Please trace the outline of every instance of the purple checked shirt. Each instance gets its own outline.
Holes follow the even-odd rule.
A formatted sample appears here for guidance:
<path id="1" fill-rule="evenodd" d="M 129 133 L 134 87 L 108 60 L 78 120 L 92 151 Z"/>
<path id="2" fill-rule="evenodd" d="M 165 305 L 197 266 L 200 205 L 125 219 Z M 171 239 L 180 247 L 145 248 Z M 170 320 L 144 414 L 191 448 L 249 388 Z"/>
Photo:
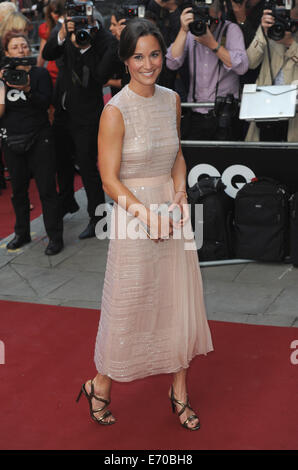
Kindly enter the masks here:
<path id="1" fill-rule="evenodd" d="M 196 46 L 196 77 L 195 98 L 196 102 L 214 102 L 215 96 L 216 85 L 218 78 L 218 57 L 211 49 L 195 41 L 193 34 L 188 32 L 183 54 L 179 57 L 173 58 L 171 53 L 172 45 L 168 48 L 166 59 L 166 64 L 169 69 L 175 70 L 181 67 L 188 52 L 188 56 L 190 79 L 190 85 L 188 95 L 188 102 L 193 102 L 193 79 L 194 75 L 193 58 L 193 50 Z M 230 68 L 222 63 L 220 69 L 220 75 L 218 89 L 218 96 L 225 96 L 230 92 L 237 98 L 239 94 L 239 76 L 245 73 L 248 69 L 248 58 L 246 52 L 242 31 L 237 24 L 226 21 L 227 27 L 225 48 L 229 51 L 232 67 Z M 217 37 L 221 26 L 219 24 L 213 34 L 220 44 L 223 29 Z M 203 113 L 207 113 L 211 108 L 192 108 L 192 110 Z"/>

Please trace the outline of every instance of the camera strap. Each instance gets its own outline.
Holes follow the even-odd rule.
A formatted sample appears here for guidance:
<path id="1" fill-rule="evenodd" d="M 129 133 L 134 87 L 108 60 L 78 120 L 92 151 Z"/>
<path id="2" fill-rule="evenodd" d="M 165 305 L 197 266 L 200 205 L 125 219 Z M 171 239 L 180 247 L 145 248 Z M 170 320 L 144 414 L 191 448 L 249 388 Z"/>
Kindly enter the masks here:
<path id="1" fill-rule="evenodd" d="M 192 96 L 193 102 L 196 102 L 195 91 L 196 93 L 196 54 L 197 42 L 194 38 L 193 57 L 193 83 Z M 216 89 L 216 94 L 217 96 L 218 82 L 219 82 L 220 66 L 221 61 L 219 60 L 218 80 L 217 82 Z M 216 40 L 218 40 L 221 31 L 223 26 L 224 26 L 224 22 L 221 22 L 221 26 L 218 33 Z M 222 38 L 226 36 L 224 36 L 225 33 L 226 27 L 225 30 L 223 32 Z"/>
<path id="2" fill-rule="evenodd" d="M 193 88 L 192 93 L 193 101 L 195 104 L 196 100 L 195 94 L 196 88 L 196 52 L 197 42 L 194 38 L 193 56 Z"/>
<path id="3" fill-rule="evenodd" d="M 271 79 L 271 84 L 273 85 L 274 80 L 272 68 L 271 52 L 270 47 L 269 41 L 267 35 L 266 35 L 264 30 L 262 26 L 261 27 L 263 34 L 264 37 L 266 41 L 268 55 L 269 67 Z"/>
<path id="4" fill-rule="evenodd" d="M 224 22 L 221 22 L 221 26 L 216 39 L 218 43 L 221 31 L 223 29 L 222 35 L 220 41 L 221 46 L 224 39 L 225 42 L 228 28 L 229 25 Z M 215 94 L 215 101 L 218 93 L 218 88 L 220 81 L 220 74 L 222 62 L 219 58 L 218 61 L 218 77 L 216 85 Z"/>
<path id="5" fill-rule="evenodd" d="M 196 101 L 195 93 L 196 91 L 196 52 L 197 42 L 194 38 L 193 57 L 193 82 L 192 97 L 194 104 Z M 219 41 L 219 38 L 222 30 L 223 30 L 220 41 L 222 43 L 223 39 L 225 41 L 229 24 L 225 24 L 225 21 L 221 21 L 221 25 L 217 35 L 216 40 Z M 218 77 L 216 85 L 215 94 L 215 99 L 216 99 L 218 92 L 218 88 L 220 81 L 220 73 L 222 62 L 219 58 L 218 60 Z"/>
<path id="6" fill-rule="evenodd" d="M 69 65 L 70 72 L 71 74 L 71 78 L 73 85 L 80 86 L 84 88 L 87 88 L 89 83 L 90 74 L 90 70 L 88 66 L 84 64 L 84 65 L 81 64 L 81 60 L 82 58 L 80 52 L 74 49 L 71 49 L 71 59 Z M 75 70 L 75 67 L 80 67 L 80 72 L 79 70 Z M 77 57 L 79 57 L 79 62 L 78 64 Z"/>
<path id="7" fill-rule="evenodd" d="M 90 74 L 90 72 L 89 68 L 85 65 L 83 67 L 82 74 L 83 72 L 82 79 L 79 76 L 74 70 L 71 71 L 72 77 L 72 81 L 74 85 L 78 85 L 84 88 L 87 88 L 88 86 Z"/>

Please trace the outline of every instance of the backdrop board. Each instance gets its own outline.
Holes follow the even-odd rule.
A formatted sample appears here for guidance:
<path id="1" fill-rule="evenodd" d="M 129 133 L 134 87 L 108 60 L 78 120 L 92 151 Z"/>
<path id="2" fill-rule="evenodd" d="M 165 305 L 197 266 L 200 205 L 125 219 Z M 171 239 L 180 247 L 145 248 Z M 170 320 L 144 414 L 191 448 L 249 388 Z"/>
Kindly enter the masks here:
<path id="1" fill-rule="evenodd" d="M 298 143 L 282 144 L 247 143 L 203 142 L 192 142 L 182 141 L 182 148 L 187 167 L 187 182 L 189 187 L 196 183 L 198 176 L 206 175 L 211 176 L 221 176 L 223 181 L 227 185 L 226 192 L 230 197 L 235 198 L 238 191 L 246 182 L 250 182 L 251 178 L 256 177 L 264 176 L 273 178 L 289 187 L 290 192 L 298 192 Z"/>
<path id="2" fill-rule="evenodd" d="M 225 191 L 227 195 L 234 199 L 238 191 L 245 184 L 255 177 L 270 177 L 286 185 L 291 193 L 298 191 L 298 143 L 268 143 L 246 142 L 216 142 L 182 141 L 182 149 L 185 159 L 187 167 L 187 184 L 189 188 L 197 182 L 198 177 L 207 176 L 220 176 L 226 187 Z M 233 262 L 239 262 L 244 260 L 221 260 L 217 264 L 226 264 Z M 207 262 L 203 264 L 215 264 L 214 262 Z"/>

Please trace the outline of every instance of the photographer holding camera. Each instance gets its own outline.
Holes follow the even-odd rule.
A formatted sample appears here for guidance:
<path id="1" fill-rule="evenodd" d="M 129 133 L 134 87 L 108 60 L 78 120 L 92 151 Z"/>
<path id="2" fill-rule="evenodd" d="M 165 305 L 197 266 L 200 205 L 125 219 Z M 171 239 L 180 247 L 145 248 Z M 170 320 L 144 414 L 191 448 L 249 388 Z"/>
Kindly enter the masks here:
<path id="1" fill-rule="evenodd" d="M 52 33 L 43 50 L 43 59 L 48 60 L 59 60 L 60 66 L 57 82 L 55 107 L 64 113 L 64 119 L 74 144 L 76 162 L 80 169 L 80 173 L 86 193 L 88 202 L 88 212 L 90 219 L 86 229 L 79 235 L 80 239 L 94 237 L 96 224 L 100 218 L 95 215 L 96 206 L 105 202 L 105 198 L 97 166 L 97 137 L 99 120 L 103 105 L 103 99 L 102 88 L 105 82 L 105 72 L 102 65 L 105 55 L 109 50 L 112 40 L 112 35 L 103 29 L 99 23 L 93 19 L 93 2 L 86 2 L 72 1 L 65 4 L 66 15 L 63 23 L 59 23 Z"/>
<path id="2" fill-rule="evenodd" d="M 138 15 L 138 8 L 126 7 L 124 4 L 116 8 L 112 11 L 109 30 L 113 36 L 113 40 L 109 52 L 105 56 L 102 69 L 106 71 L 106 81 L 105 85 L 110 87 L 112 96 L 118 93 L 120 89 L 130 82 L 130 76 L 123 62 L 120 60 L 118 51 L 121 32 L 126 26 L 126 22 L 131 18 Z"/>
<path id="3" fill-rule="evenodd" d="M 152 12 L 155 16 L 157 25 L 162 33 L 166 46 L 169 47 L 175 40 L 180 29 L 180 16 L 181 12 L 179 6 L 181 4 L 181 0 L 147 0 L 146 5 L 146 12 Z M 177 86 L 176 79 L 177 75 L 181 73 L 183 78 L 187 83 L 188 79 L 187 73 L 183 70 L 171 70 L 167 65 L 165 60 L 162 71 L 159 77 L 158 83 L 162 86 L 173 89 Z M 180 79 L 179 88 L 179 92 L 186 94 L 183 88 L 183 84 Z"/>
<path id="4" fill-rule="evenodd" d="M 46 69 L 32 65 L 36 59 L 30 56 L 30 48 L 28 38 L 23 33 L 16 33 L 12 31 L 6 34 L 3 39 L 3 47 L 6 58 L 5 63 L 1 65 L 1 102 L 0 107 L 1 127 L 6 130 L 3 140 L 3 148 L 5 159 L 11 178 L 12 192 L 12 202 L 16 217 L 15 236 L 7 245 L 7 249 L 15 250 L 30 242 L 30 207 L 28 192 L 31 174 L 35 178 L 42 206 L 45 229 L 49 238 L 49 243 L 45 251 L 45 255 L 55 255 L 63 249 L 63 241 L 62 236 L 63 226 L 56 187 L 55 170 L 55 158 L 51 130 L 47 112 L 51 101 L 52 91 L 52 84 L 50 76 Z"/>
<path id="5" fill-rule="evenodd" d="M 192 6 L 184 9 L 181 15 L 181 28 L 176 39 L 167 52 L 167 64 L 169 68 L 176 69 L 181 66 L 186 57 L 188 57 L 190 84 L 188 95 L 188 102 L 215 102 L 215 109 L 210 111 L 206 108 L 193 108 L 192 112 L 185 115 L 186 120 L 182 129 L 183 138 L 198 140 L 239 140 L 238 117 L 239 76 L 246 72 L 248 68 L 248 60 L 244 43 L 243 35 L 238 25 L 225 20 L 223 5 L 215 1 L 211 6 L 206 3 L 192 3 Z"/>
<path id="6" fill-rule="evenodd" d="M 149 0 L 146 4 L 146 11 L 150 11 L 154 13 L 157 20 L 157 25 L 161 31 L 165 42 L 167 47 L 174 41 L 179 31 L 180 27 L 180 10 L 178 7 L 180 0 Z"/>
<path id="7" fill-rule="evenodd" d="M 256 33 L 255 37 L 247 51 L 249 62 L 249 67 L 253 69 L 257 67 L 261 64 L 260 72 L 256 82 L 258 86 L 267 85 L 288 85 L 294 82 L 298 84 L 298 7 L 285 9 L 276 7 L 276 3 L 273 1 L 267 3 L 262 16 L 261 24 Z M 249 127 L 245 141 L 279 141 L 298 142 L 298 116 L 286 121 L 272 121 L 256 123 L 252 122 Z"/>

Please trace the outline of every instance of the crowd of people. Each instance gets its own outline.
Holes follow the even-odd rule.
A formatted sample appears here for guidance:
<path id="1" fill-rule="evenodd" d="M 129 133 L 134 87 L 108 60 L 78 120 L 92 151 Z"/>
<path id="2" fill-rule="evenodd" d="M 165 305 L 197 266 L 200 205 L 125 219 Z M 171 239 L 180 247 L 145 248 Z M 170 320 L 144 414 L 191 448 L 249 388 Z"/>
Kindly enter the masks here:
<path id="1" fill-rule="evenodd" d="M 1 69 L 0 74 L 0 125 L 2 137 L 0 169 L 0 187 L 5 187 L 4 168 L 7 168 L 12 188 L 12 201 L 16 217 L 15 236 L 7 245 L 7 249 L 16 249 L 31 241 L 28 190 L 31 178 L 35 177 L 41 201 L 45 227 L 49 240 L 46 255 L 55 255 L 63 249 L 63 216 L 79 209 L 74 192 L 75 167 L 79 170 L 87 197 L 88 222 L 85 229 L 78 235 L 80 239 L 94 237 L 96 224 L 103 216 L 96 215 L 96 207 L 106 201 L 97 165 L 99 120 L 104 106 L 103 88 L 109 86 L 113 96 L 129 83 L 130 77 L 127 67 L 119 58 L 118 49 L 120 36 L 134 10 L 125 6 L 135 2 L 123 2 L 114 8 L 108 24 L 94 5 L 86 24 L 79 23 L 65 0 L 0 2 Z M 298 79 L 298 45 L 295 21 L 298 17 L 298 8 L 294 4 L 290 14 L 292 21 L 291 31 L 286 30 L 282 38 L 274 39 L 267 33 L 276 21 L 272 11 L 274 1 L 269 5 L 263 0 L 216 0 L 207 5 L 208 17 L 205 22 L 195 24 L 198 15 L 193 2 L 182 0 L 145 0 L 140 3 L 145 7 L 145 17 L 157 26 L 163 37 L 167 51 L 157 83 L 178 93 L 182 101 L 216 103 L 215 108 L 199 107 L 183 112 L 181 131 L 183 139 L 199 140 L 297 141 L 298 134 L 297 117 L 286 121 L 255 123 L 248 124 L 239 120 L 239 100 L 244 83 L 255 83 L 259 85 L 292 84 Z M 31 49 L 35 39 L 36 21 L 38 25 L 39 47 L 36 63 L 23 61 L 12 67 L 11 58 L 25 59 L 37 54 Z M 25 79 L 13 82 L 15 70 L 25 71 Z M 71 4 L 83 4 L 75 0 Z"/>

